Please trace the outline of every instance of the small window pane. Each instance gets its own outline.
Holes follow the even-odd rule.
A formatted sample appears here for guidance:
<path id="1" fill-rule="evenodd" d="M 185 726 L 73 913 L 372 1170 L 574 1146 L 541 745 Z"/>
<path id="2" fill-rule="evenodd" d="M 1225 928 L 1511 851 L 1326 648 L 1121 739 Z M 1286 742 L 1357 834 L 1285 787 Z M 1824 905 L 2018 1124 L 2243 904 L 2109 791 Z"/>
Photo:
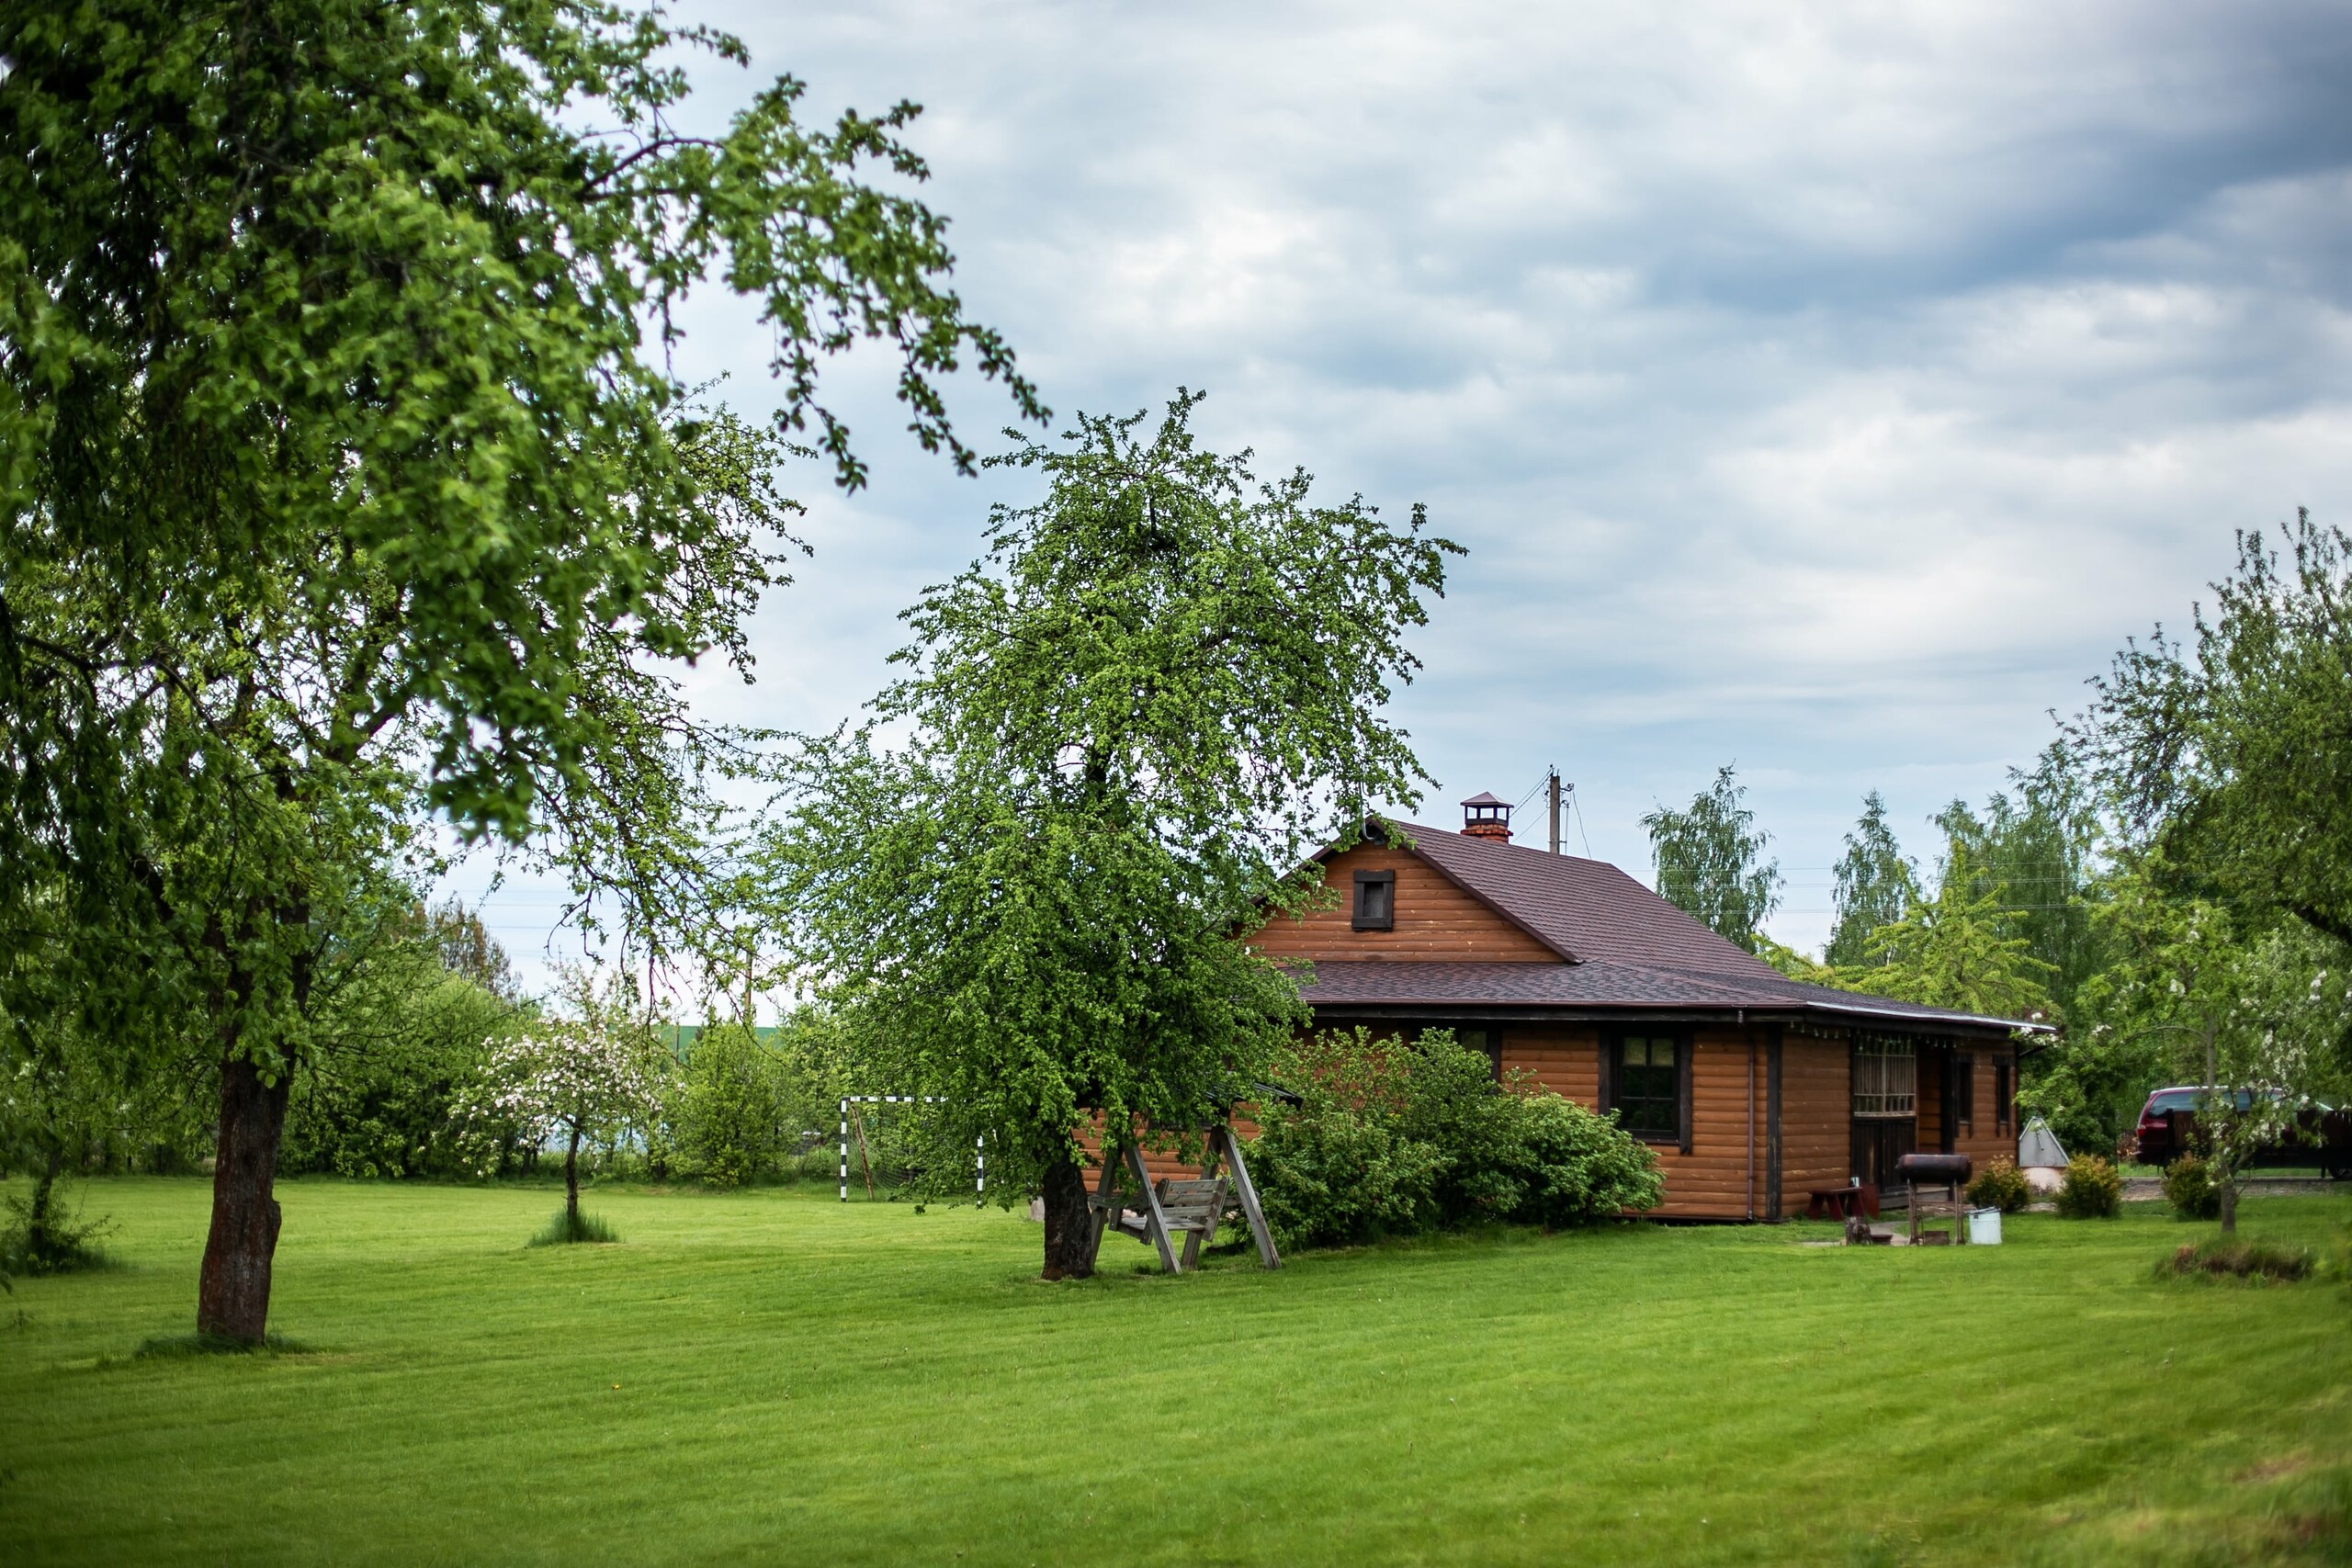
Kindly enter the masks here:
<path id="1" fill-rule="evenodd" d="M 1620 1043 L 1614 1096 L 1622 1127 L 1636 1134 L 1672 1137 L 1679 1135 L 1679 1078 L 1677 1069 L 1678 1041 L 1668 1038 L 1628 1037 Z"/>
<path id="2" fill-rule="evenodd" d="M 1386 920 L 1390 914 L 1390 898 L 1393 884 L 1385 881 L 1368 881 L 1359 886 L 1361 917 L 1370 920 Z"/>

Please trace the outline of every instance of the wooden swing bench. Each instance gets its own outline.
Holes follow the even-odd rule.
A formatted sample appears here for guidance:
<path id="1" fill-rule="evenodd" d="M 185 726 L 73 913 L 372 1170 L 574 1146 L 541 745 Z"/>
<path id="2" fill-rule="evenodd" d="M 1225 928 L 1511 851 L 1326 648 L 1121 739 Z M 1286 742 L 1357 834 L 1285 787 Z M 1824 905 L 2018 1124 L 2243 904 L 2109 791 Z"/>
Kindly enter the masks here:
<path id="1" fill-rule="evenodd" d="M 1228 1213 L 1238 1212 L 1248 1220 L 1264 1268 L 1279 1269 L 1280 1260 L 1238 1146 L 1228 1127 L 1217 1126 L 1207 1131 L 1207 1157 L 1200 1179 L 1151 1179 L 1137 1143 L 1122 1143 L 1114 1156 L 1106 1149 L 1096 1190 L 1088 1197 L 1093 1223 L 1089 1257 L 1097 1252 L 1106 1228 L 1156 1248 L 1164 1272 L 1174 1274 L 1196 1269 L 1201 1247 Z M 1231 1165 L 1230 1177 L 1217 1173 L 1220 1161 Z"/>

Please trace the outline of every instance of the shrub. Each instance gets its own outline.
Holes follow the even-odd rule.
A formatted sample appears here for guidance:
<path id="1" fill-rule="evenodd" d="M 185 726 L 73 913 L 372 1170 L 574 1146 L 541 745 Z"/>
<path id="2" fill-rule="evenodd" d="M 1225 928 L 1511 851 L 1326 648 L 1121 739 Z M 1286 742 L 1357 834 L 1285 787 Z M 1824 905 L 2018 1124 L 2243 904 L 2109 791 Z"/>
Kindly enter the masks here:
<path id="1" fill-rule="evenodd" d="M 684 1167 L 712 1186 L 740 1187 L 773 1170 L 787 1145 L 776 1064 L 751 1030 L 741 1024 L 705 1023 L 686 1053 L 675 1120 L 676 1154 Z"/>
<path id="2" fill-rule="evenodd" d="M 111 1262 L 96 1240 L 113 1227 L 106 1219 L 87 1222 L 63 1214 L 55 1193 L 54 1171 L 46 1178 L 38 1178 L 29 1199 L 9 1198 L 6 1206 L 13 1221 L 0 1231 L 0 1277 L 10 1273 L 33 1276 L 60 1274 L 105 1268 Z"/>
<path id="3" fill-rule="evenodd" d="M 2198 1244 L 2185 1244 L 2157 1267 L 2158 1277 L 2216 1276 L 2289 1281 L 2308 1279 L 2314 1270 L 2314 1257 L 2309 1249 L 2266 1242 L 2223 1237 Z"/>
<path id="4" fill-rule="evenodd" d="M 2189 1154 L 2176 1160 L 2165 1171 L 2163 1180 L 2164 1194 L 2178 1217 L 2198 1222 L 2217 1219 L 2222 1208 L 2222 1189 L 2213 1179 L 2207 1161 Z"/>
<path id="5" fill-rule="evenodd" d="M 1967 1196 L 1970 1204 L 1979 1208 L 1996 1208 L 2005 1213 L 2018 1213 L 2027 1207 L 2032 1197 L 2031 1188 L 2013 1160 L 2006 1156 L 1997 1156 L 1968 1184 Z"/>
<path id="6" fill-rule="evenodd" d="M 2069 1218 L 2113 1218 L 2119 1213 L 2121 1196 L 2121 1179 L 2112 1163 L 2098 1156 L 2079 1155 L 2071 1158 L 2056 1198 L 2057 1212 Z"/>
<path id="7" fill-rule="evenodd" d="M 1295 1047 L 1282 1074 L 1298 1094 L 1298 1102 L 1261 1108 L 1261 1134 L 1250 1155 L 1270 1224 L 1283 1246 L 1342 1245 L 1391 1235 L 1502 1220 L 1562 1227 L 1656 1205 L 1662 1190 L 1653 1155 L 1612 1122 L 1547 1091 L 1523 1092 L 1497 1084 L 1488 1057 L 1458 1045 L 1449 1031 L 1430 1031 L 1410 1045 L 1358 1031 L 1327 1033 Z"/>
<path id="8" fill-rule="evenodd" d="M 545 1227 L 532 1237 L 526 1245 L 537 1247 L 582 1243 L 612 1243 L 618 1239 L 616 1234 L 599 1217 L 583 1212 L 575 1215 L 568 1209 L 558 1209 Z"/>
<path id="9" fill-rule="evenodd" d="M 1602 1117 L 1549 1091 L 1503 1095 L 1516 1110 L 1515 1176 L 1523 1183 L 1524 1193 L 1512 1217 L 1555 1229 L 1616 1217 L 1626 1211 L 1654 1208 L 1663 1198 L 1663 1184 L 1653 1151 L 1618 1128 L 1613 1118 Z"/>

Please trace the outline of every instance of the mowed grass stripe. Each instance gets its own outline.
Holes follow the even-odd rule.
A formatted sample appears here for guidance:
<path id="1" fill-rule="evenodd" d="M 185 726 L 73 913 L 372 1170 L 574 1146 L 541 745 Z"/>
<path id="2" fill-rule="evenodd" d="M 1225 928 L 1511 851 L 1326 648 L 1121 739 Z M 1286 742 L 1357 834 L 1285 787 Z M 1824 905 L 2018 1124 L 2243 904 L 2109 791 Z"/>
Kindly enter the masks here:
<path id="1" fill-rule="evenodd" d="M 1340 1562 L 2238 1561 L 2338 1552 L 2352 1450 L 2352 1318 L 2342 1288 L 2157 1285 L 2150 1265 L 2194 1229 L 2139 1205 L 2113 1224 L 2014 1217 L 2002 1249 L 1841 1249 L 1798 1246 L 1826 1227 L 1612 1230 L 1547 1237 L 1517 1232 L 1295 1258 L 1278 1275 L 1235 1258 L 1185 1280 L 1138 1275 L 1145 1249 L 1106 1241 L 1106 1277 L 1080 1286 L 1035 1283 L 1036 1229 L 1001 1212 L 837 1202 L 810 1188 L 725 1194 L 603 1190 L 590 1200 L 626 1240 L 616 1247 L 523 1248 L 559 1198 L 548 1190 L 290 1182 L 274 1323 L 305 1355 L 127 1361 L 141 1339 L 186 1327 L 209 1190 L 201 1181 L 96 1182 L 88 1209 L 115 1216 L 120 1270 L 20 1283 L 0 1337 L 0 1559 L 14 1562 Z M 2250 1201 L 2249 1232 L 2324 1245 L 2352 1218 L 2352 1201 L 2295 1198 Z"/>

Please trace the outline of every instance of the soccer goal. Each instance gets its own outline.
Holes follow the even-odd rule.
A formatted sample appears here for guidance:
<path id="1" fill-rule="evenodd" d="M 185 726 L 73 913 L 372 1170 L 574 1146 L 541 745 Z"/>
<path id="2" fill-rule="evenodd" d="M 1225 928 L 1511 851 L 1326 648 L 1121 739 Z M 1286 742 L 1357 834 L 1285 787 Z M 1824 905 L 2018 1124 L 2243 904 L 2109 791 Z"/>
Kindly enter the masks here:
<path id="1" fill-rule="evenodd" d="M 851 1201 L 853 1148 L 866 1199 L 875 1200 L 876 1166 L 881 1166 L 886 1182 L 924 1154 L 917 1145 L 921 1132 L 889 1116 L 888 1108 L 945 1104 L 944 1096 L 859 1095 L 842 1097 L 840 1101 L 840 1201 Z M 972 1153 L 976 1208 L 985 1203 L 985 1136 L 976 1136 Z M 894 1125 L 870 1124 L 888 1121 Z"/>

